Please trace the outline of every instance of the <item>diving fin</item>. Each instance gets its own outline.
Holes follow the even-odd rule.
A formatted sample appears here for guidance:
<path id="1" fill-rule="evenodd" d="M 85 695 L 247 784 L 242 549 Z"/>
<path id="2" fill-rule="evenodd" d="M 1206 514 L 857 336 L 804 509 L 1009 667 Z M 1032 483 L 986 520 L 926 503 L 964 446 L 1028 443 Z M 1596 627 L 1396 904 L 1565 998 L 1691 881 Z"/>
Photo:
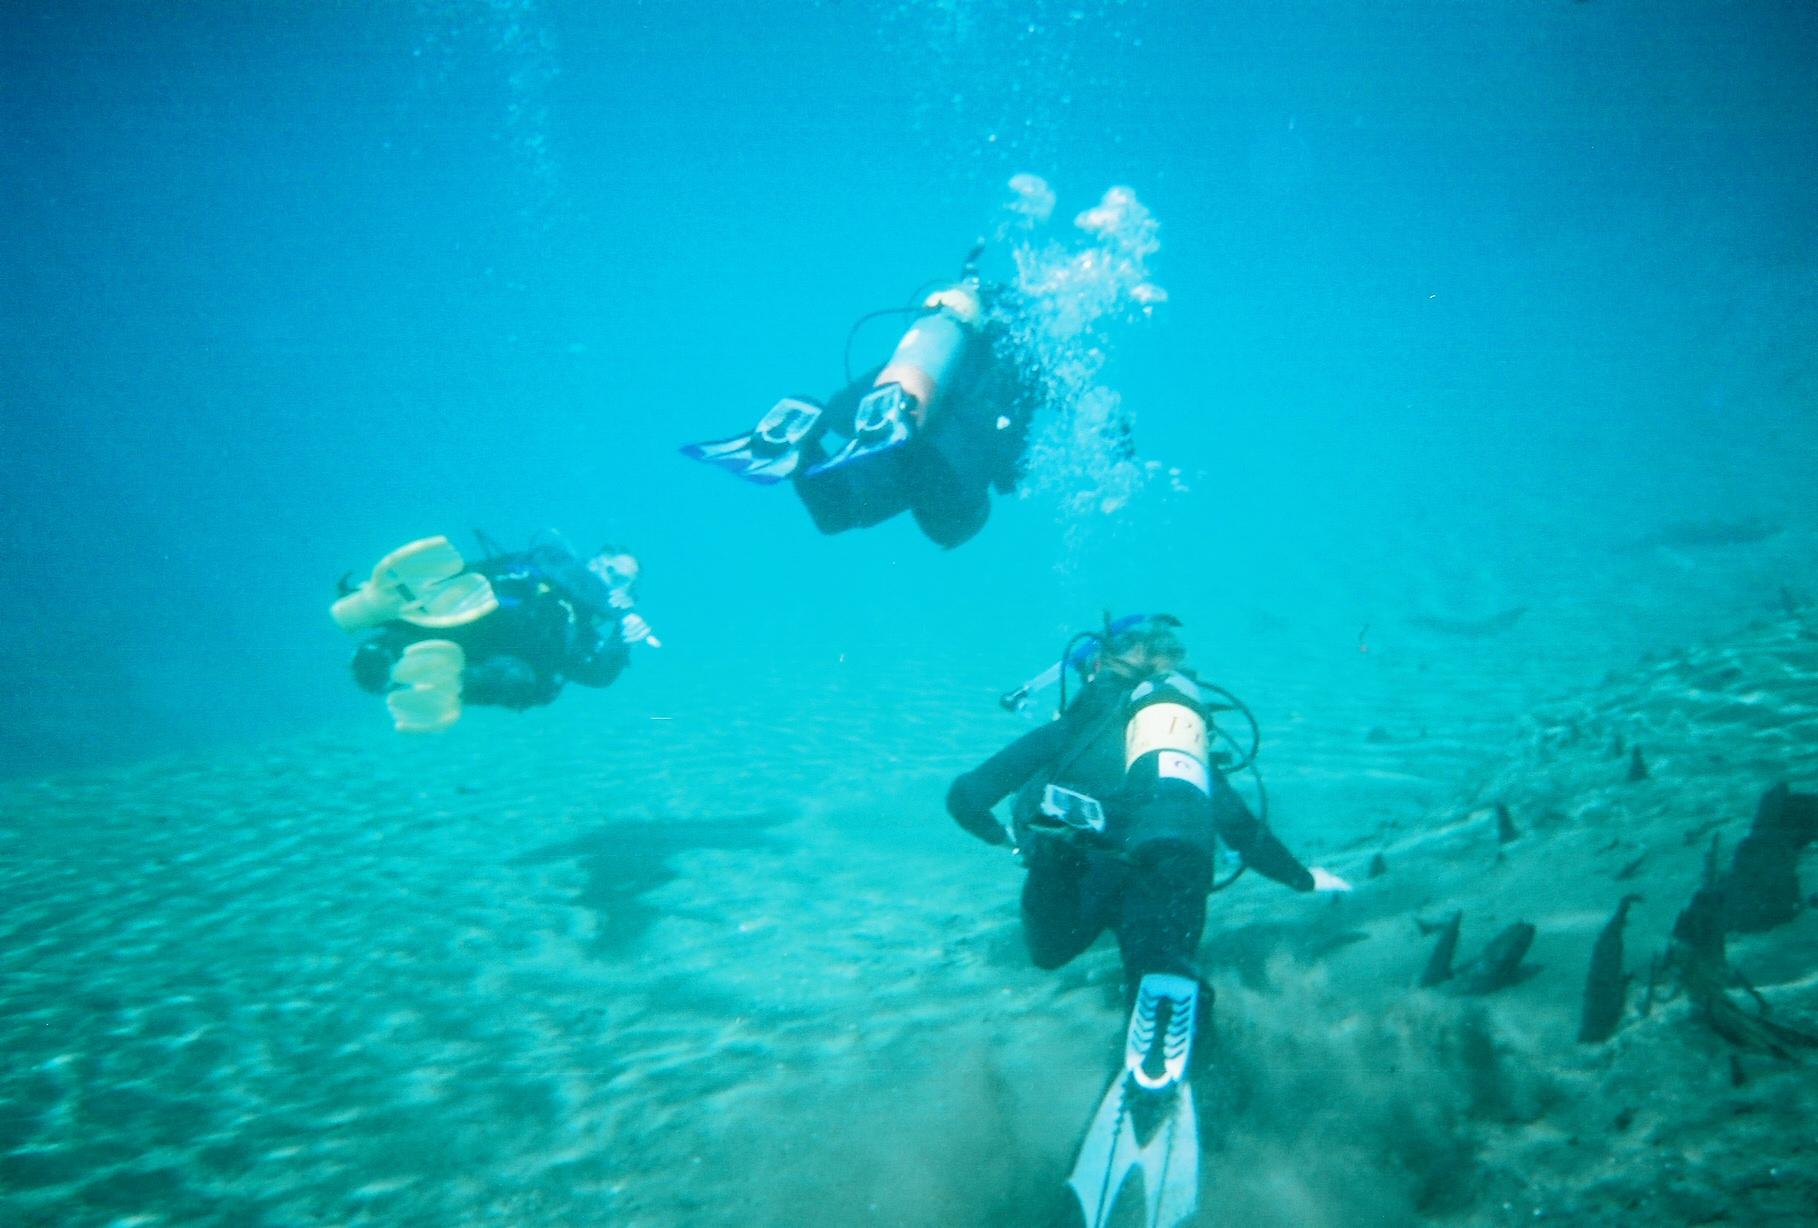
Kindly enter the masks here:
<path id="1" fill-rule="evenodd" d="M 424 629 L 444 629 L 465 626 L 495 611 L 500 605 L 487 577 L 474 572 L 464 572 L 437 586 L 419 600 L 406 607 L 398 616 L 403 621 Z"/>
<path id="2" fill-rule="evenodd" d="M 1132 1169 L 1141 1170 L 1145 1209 L 1144 1228 L 1174 1228 L 1192 1217 L 1198 1205 L 1199 1149 L 1197 1117 L 1185 1075 L 1197 1021 L 1199 984 L 1191 978 L 1153 972 L 1142 979 L 1127 1031 L 1125 1064 L 1108 1089 L 1087 1132 L 1068 1182 L 1079 1202 L 1087 1228 L 1106 1228 Z"/>
<path id="3" fill-rule="evenodd" d="M 387 704 L 399 732 L 434 732 L 454 724 L 461 715 L 461 679 L 465 664 L 465 653 L 457 643 L 444 640 L 425 640 L 408 645 L 391 671 L 391 681 L 398 687 L 387 694 Z"/>
<path id="4" fill-rule="evenodd" d="M 839 452 L 809 470 L 807 476 L 812 477 L 896 448 L 909 441 L 916 431 L 913 416 L 918 402 L 898 383 L 888 383 L 876 387 L 859 402 L 855 416 L 853 436 Z"/>
<path id="5" fill-rule="evenodd" d="M 774 484 L 792 476 L 800 465 L 802 443 L 817 426 L 824 411 L 822 407 L 805 399 L 785 397 L 769 410 L 748 435 L 682 446 L 681 452 L 688 457 L 721 467 L 744 479 L 760 485 Z"/>
<path id="6" fill-rule="evenodd" d="M 352 633 L 400 620 L 433 630 L 465 625 L 491 613 L 499 605 L 486 577 L 465 571 L 466 561 L 444 535 L 412 541 L 382 558 L 367 581 L 338 599 L 331 608 L 331 615 L 342 629 Z"/>

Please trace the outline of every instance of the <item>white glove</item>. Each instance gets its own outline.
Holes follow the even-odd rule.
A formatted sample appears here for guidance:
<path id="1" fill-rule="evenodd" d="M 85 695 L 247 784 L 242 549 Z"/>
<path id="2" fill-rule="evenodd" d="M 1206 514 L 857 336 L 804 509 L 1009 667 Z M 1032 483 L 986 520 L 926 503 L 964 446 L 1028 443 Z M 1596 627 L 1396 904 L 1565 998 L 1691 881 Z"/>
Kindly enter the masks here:
<path id="1" fill-rule="evenodd" d="M 661 648 L 661 642 L 653 633 L 651 627 L 643 617 L 635 613 L 627 613 L 620 622 L 622 641 L 627 644 L 644 642 L 653 648 Z"/>
<path id="2" fill-rule="evenodd" d="M 1314 880 L 1313 891 L 1318 892 L 1340 893 L 1349 892 L 1353 889 L 1349 882 L 1321 867 L 1309 867 Z"/>

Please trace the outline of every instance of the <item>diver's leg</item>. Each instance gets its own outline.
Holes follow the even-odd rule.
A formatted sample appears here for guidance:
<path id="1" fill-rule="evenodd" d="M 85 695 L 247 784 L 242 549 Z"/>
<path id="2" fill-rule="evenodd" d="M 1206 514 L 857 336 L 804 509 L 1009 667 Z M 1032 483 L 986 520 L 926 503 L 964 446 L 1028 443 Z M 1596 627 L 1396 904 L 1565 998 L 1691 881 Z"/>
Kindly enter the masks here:
<path id="1" fill-rule="evenodd" d="M 1148 973 L 1170 973 L 1197 979 L 1195 957 L 1204 926 L 1207 894 L 1212 882 L 1213 862 L 1206 850 L 1186 841 L 1162 840 L 1145 843 L 1131 852 L 1135 865 L 1127 880 L 1116 925 L 1127 981 L 1132 990 Z"/>
<path id="2" fill-rule="evenodd" d="M 833 535 L 864 524 L 859 512 L 860 504 L 853 491 L 849 475 L 838 471 L 811 478 L 798 477 L 793 484 L 796 493 L 818 530 L 823 534 Z"/>
<path id="3" fill-rule="evenodd" d="M 915 518 L 925 534 L 938 545 L 950 549 L 963 543 L 982 529 L 990 513 L 990 491 L 1007 464 L 1003 456 L 1014 421 L 1003 412 L 991 381 L 974 378 L 955 392 L 917 447 L 909 489 Z M 1020 452 L 1020 435 L 1013 450 Z"/>
<path id="4" fill-rule="evenodd" d="M 388 637 L 378 637 L 361 643 L 351 658 L 350 667 L 355 682 L 361 689 L 372 694 L 382 695 L 389 689 L 391 682 L 391 671 L 401 655 L 402 647 Z"/>
<path id="5" fill-rule="evenodd" d="M 1104 928 L 1108 920 L 1106 904 L 1114 889 L 1107 879 L 1116 866 L 1105 858 L 1091 858 L 1061 841 L 1037 836 L 1030 838 L 1029 871 L 1022 894 L 1021 909 L 1025 941 L 1033 963 L 1041 969 L 1054 969 L 1066 964 L 1090 946 Z"/>
<path id="6" fill-rule="evenodd" d="M 359 645 L 350 661 L 350 668 L 356 683 L 363 691 L 382 696 L 394 688 L 392 672 L 412 645 L 432 637 L 427 633 L 409 625 L 392 624 Z"/>
<path id="7" fill-rule="evenodd" d="M 983 483 L 969 483 L 945 464 L 942 458 L 932 451 L 916 456 L 915 481 L 909 483 L 911 510 L 918 525 L 929 539 L 944 549 L 952 549 L 971 539 L 982 529 L 990 514 L 989 488 Z"/>
<path id="8" fill-rule="evenodd" d="M 560 683 L 554 676 L 538 671 L 522 658 L 502 653 L 468 665 L 462 676 L 461 696 L 464 703 L 497 706 L 519 710 L 550 703 L 560 690 Z"/>
<path id="9" fill-rule="evenodd" d="M 897 515 L 909 507 L 904 456 L 899 452 L 886 452 L 847 466 L 810 475 L 805 468 L 792 484 L 819 531 L 831 535 L 855 528 L 871 527 Z"/>

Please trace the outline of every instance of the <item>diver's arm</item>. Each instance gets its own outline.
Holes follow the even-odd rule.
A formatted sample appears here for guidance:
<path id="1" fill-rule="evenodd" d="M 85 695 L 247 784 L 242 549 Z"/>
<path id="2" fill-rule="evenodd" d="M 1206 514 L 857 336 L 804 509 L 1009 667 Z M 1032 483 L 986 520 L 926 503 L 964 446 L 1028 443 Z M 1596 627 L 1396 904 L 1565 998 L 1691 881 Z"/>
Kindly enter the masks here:
<path id="1" fill-rule="evenodd" d="M 620 622 L 616 619 L 606 621 L 603 625 L 595 624 L 595 640 L 586 651 L 572 653 L 562 672 L 568 680 L 589 687 L 606 687 L 616 680 L 628 662 L 629 648 L 619 633 Z"/>
<path id="2" fill-rule="evenodd" d="M 947 798 L 948 812 L 965 830 L 988 843 L 999 845 L 1007 844 L 1010 838 L 991 811 L 994 806 L 1018 789 L 1045 765 L 1059 757 L 1071 736 L 1069 721 L 1053 721 L 1023 735 L 973 770 L 958 777 L 951 786 Z"/>
<path id="3" fill-rule="evenodd" d="M 616 619 L 618 614 L 610 587 L 568 550 L 553 543 L 546 542 L 532 549 L 529 556 L 537 574 L 571 601 L 585 615 L 602 619 Z"/>
<path id="4" fill-rule="evenodd" d="M 1300 891 L 1312 891 L 1315 886 L 1314 876 L 1250 811 L 1242 799 L 1223 777 L 1215 774 L 1211 801 L 1214 822 L 1221 840 L 1240 855 L 1246 865 L 1266 877 Z"/>

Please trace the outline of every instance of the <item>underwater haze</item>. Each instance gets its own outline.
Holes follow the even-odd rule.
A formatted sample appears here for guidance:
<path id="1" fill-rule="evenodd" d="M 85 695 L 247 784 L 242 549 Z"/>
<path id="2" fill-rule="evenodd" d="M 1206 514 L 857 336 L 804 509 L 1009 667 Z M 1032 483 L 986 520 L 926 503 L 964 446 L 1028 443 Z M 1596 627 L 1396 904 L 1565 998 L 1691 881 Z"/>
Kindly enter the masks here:
<path id="1" fill-rule="evenodd" d="M 1631 949 L 1665 939 L 1708 836 L 1688 801 L 1743 822 L 1769 784 L 1818 785 L 1811 603 L 1818 598 L 1818 9 L 1807 3 L 1592 0 L 1396 4 L 1157 0 L 604 0 L 148 5 L 19 0 L 0 15 L 0 547 L 14 588 L 0 615 L 0 1222 L 41 1224 L 1046 1224 L 1123 1032 L 1115 951 L 1103 945 L 1061 975 L 1028 968 L 1016 927 L 1017 866 L 953 827 L 946 783 L 1049 713 L 1007 714 L 996 701 L 1109 613 L 1172 611 L 1198 671 L 1245 696 L 1262 722 L 1276 831 L 1360 884 L 1342 935 L 1295 930 L 1320 907 L 1249 881 L 1214 902 L 1204 952 L 1231 1055 L 1198 1223 L 1527 1223 L 1800 1222 L 1818 1196 L 1818 1155 L 1703 1108 L 1731 1094 L 1722 1041 L 1658 1013 L 1611 1070 L 1567 1063 L 1583 952 L 1610 906 L 1605 839 L 1667 849 Z M 747 426 L 783 395 L 826 396 L 889 353 L 901 324 L 864 318 L 953 277 L 981 240 L 984 271 L 1043 305 L 1029 344 L 1058 377 L 1033 426 L 1024 479 L 973 541 L 942 551 L 908 519 L 822 537 L 790 492 L 742 483 L 677 451 Z M 445 734 L 407 737 L 353 680 L 329 604 L 401 542 L 444 533 L 476 557 L 475 529 L 516 547 L 543 530 L 635 549 L 658 648 L 638 645 L 622 680 L 524 713 L 473 709 Z M 1539 918 L 1545 972 L 1467 1024 L 1409 997 L 1414 926 L 1458 903 L 1477 924 Z M 1486 857 L 1466 872 L 1427 837 L 1520 797 L 1522 830 L 1634 811 L 1561 861 L 1592 884 L 1554 908 L 1546 873 Z M 1540 1141 L 1608 1128 L 1548 1115 L 1650 1086 L 1684 1086 L 1688 1109 L 1595 1174 Z M 1566 724 L 1655 748 L 1649 795 L 1612 800 L 1531 749 Z M 1817 1018 L 1807 909 L 1799 941 L 1756 975 L 1794 1019 Z M 1746 1093 L 1789 1104 L 1812 1089 L 1805 1067 L 1762 1064 Z M 1719 1157 L 1703 1182 L 1646 1168 L 1665 1147 Z M 1432 865 L 1370 896 L 1363 864 L 1386 849 L 1390 866 Z M 1518 1055 L 1522 1074 L 1447 1066 L 1464 1051 Z M 1746 1163 L 1785 1145 L 1781 1177 L 1754 1187 Z"/>
<path id="2" fill-rule="evenodd" d="M 647 601 L 680 650 L 662 672 L 834 659 L 839 653 L 987 655 L 1015 675 L 1103 605 L 1158 604 L 1213 630 L 1219 669 L 1257 649 L 1251 627 L 1292 625 L 1298 652 L 1415 610 L 1474 617 L 1515 606 L 1620 636 L 1665 639 L 1772 598 L 1796 534 L 1810 529 L 1815 137 L 1807 5 L 1512 5 L 997 5 L 958 3 L 773 6 L 464 3 L 372 6 L 8 6 L 4 465 L 8 556 L 23 585 L 3 614 L 13 698 L 0 758 L 12 773 L 76 767 L 357 719 L 322 605 L 337 577 L 412 537 L 479 526 L 510 542 L 552 525 L 583 542 L 623 538 L 647 557 Z M 1059 230 L 1113 185 L 1129 185 L 1160 223 L 1152 274 L 1169 296 L 1150 321 L 1116 331 L 1104 378 L 1133 416 L 1140 455 L 1184 476 L 1150 483 L 1114 515 L 1068 515 L 1077 485 L 998 505 L 989 532 L 949 557 L 902 525 L 819 541 L 786 498 L 765 499 L 675 455 L 676 446 L 752 419 L 779 394 L 831 391 L 849 323 L 956 269 L 967 247 L 1002 224 L 1012 174 L 1053 184 Z M 1706 518 L 1783 525 L 1773 557 L 1629 559 L 1618 551 L 1666 525 Z"/>

